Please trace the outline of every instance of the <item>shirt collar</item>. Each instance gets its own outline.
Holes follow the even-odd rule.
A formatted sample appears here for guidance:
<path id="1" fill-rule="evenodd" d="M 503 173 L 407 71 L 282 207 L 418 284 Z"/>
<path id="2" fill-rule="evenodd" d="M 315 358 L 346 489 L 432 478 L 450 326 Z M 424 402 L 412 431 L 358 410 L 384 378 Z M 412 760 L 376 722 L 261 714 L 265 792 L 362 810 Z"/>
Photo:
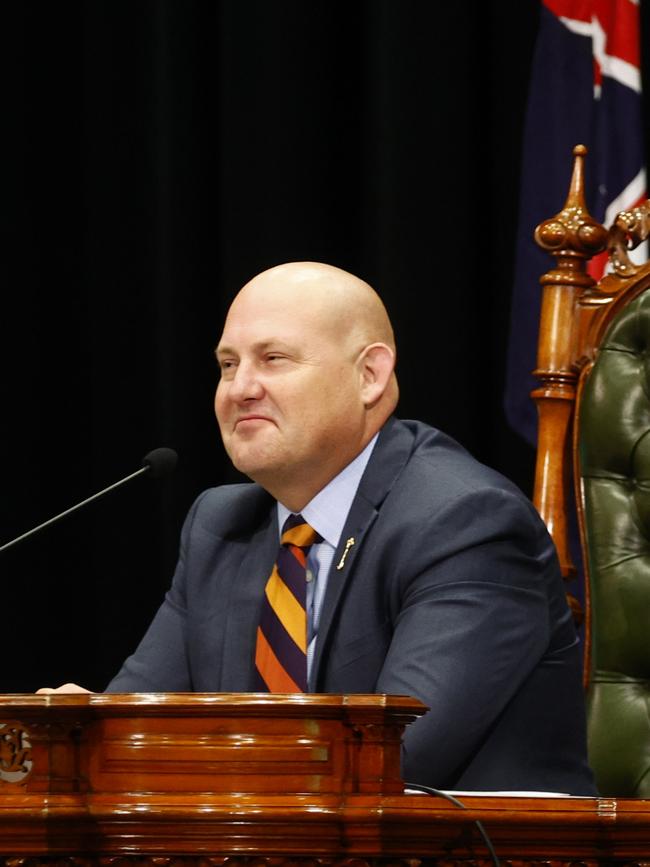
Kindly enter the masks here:
<path id="1" fill-rule="evenodd" d="M 301 511 L 303 518 L 321 535 L 324 540 L 334 548 L 338 545 L 349 511 L 357 491 L 362 476 L 378 437 L 378 432 L 358 456 L 351 462 L 320 491 Z M 279 502 L 277 503 L 278 531 L 279 535 L 286 519 L 292 512 Z"/>

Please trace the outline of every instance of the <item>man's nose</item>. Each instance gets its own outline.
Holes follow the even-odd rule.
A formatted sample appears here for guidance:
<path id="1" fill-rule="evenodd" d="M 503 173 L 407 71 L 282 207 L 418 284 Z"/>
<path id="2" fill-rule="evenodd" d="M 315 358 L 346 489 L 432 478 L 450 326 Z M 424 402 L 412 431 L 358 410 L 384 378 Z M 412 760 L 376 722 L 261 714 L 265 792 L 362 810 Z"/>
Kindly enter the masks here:
<path id="1" fill-rule="evenodd" d="M 240 362 L 230 383 L 229 393 L 232 399 L 238 401 L 257 399 L 262 397 L 264 390 L 257 371 L 254 364 Z"/>

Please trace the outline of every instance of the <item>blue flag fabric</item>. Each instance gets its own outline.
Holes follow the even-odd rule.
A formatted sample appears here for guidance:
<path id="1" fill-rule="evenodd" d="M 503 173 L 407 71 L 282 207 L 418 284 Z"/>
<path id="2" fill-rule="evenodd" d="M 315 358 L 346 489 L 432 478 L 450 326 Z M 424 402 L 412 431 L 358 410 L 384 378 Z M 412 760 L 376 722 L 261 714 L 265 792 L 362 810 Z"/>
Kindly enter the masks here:
<path id="1" fill-rule="evenodd" d="M 504 411 L 511 427 L 533 446 L 537 441 L 537 413 L 529 393 L 540 383 L 531 375 L 535 367 L 541 296 L 540 276 L 552 266 L 553 260 L 534 243 L 533 235 L 536 225 L 560 211 L 566 199 L 572 167 L 572 148 L 577 144 L 587 144 L 588 152 L 585 171 L 587 204 L 593 216 L 608 227 L 619 211 L 636 205 L 646 197 L 641 95 L 639 5 L 631 0 L 542 0 L 538 35 L 531 75 L 524 140 L 514 284 L 512 299 Z M 606 261 L 601 256 L 590 265 L 592 276 L 600 277 Z"/>

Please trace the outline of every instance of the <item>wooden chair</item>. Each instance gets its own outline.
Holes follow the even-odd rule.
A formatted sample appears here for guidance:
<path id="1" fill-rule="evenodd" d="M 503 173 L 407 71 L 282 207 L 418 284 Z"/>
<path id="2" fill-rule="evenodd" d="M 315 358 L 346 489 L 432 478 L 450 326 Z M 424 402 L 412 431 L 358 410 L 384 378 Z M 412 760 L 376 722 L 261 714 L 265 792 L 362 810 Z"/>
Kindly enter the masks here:
<path id="1" fill-rule="evenodd" d="M 576 619 L 585 618 L 585 685 L 587 692 L 590 759 L 601 795 L 650 797 L 650 264 L 635 266 L 627 252 L 647 238 L 650 228 L 650 202 L 619 215 L 609 232 L 589 215 L 584 200 L 585 146 L 574 147 L 574 164 L 568 199 L 560 213 L 536 227 L 535 241 L 555 258 L 555 266 L 541 277 L 543 291 L 536 375 L 541 385 L 531 393 L 538 409 L 539 429 L 534 501 L 555 541 L 565 580 L 576 576 L 570 552 L 568 510 L 573 500 L 570 485 L 574 486 L 585 574 L 585 610 L 570 596 Z M 589 259 L 605 249 L 609 251 L 610 271 L 597 284 L 586 271 Z"/>

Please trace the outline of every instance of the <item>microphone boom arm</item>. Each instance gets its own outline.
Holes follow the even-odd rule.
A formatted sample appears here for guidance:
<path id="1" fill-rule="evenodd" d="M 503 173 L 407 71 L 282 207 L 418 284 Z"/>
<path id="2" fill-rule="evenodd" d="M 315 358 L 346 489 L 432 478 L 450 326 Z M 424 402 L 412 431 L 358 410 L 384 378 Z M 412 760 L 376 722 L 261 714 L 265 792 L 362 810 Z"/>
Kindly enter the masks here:
<path id="1" fill-rule="evenodd" d="M 160 477 L 170 472 L 175 466 L 177 455 L 172 449 L 161 447 L 147 454 L 143 461 L 143 466 L 134 472 L 91 496 L 6 543 L 0 546 L 0 553 L 6 550 L 57 521 L 65 517 L 115 489 L 125 483 L 147 472 L 151 472 L 154 477 Z"/>

